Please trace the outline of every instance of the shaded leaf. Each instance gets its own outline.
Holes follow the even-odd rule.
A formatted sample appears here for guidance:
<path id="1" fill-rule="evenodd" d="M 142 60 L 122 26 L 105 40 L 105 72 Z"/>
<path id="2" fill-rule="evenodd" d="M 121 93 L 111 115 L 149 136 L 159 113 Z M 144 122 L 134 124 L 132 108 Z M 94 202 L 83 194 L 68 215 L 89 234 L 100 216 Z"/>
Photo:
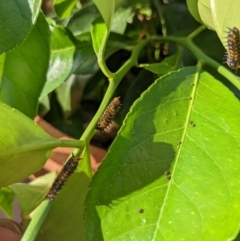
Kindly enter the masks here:
<path id="1" fill-rule="evenodd" d="M 75 75 L 73 75 L 69 77 L 68 80 L 56 89 L 56 93 L 58 101 L 61 106 L 61 107 L 64 112 L 69 111 L 71 111 L 71 88 L 75 78 Z"/>
<path id="2" fill-rule="evenodd" d="M 240 212 L 239 208 L 240 198 L 239 180 L 240 170 L 239 158 L 240 134 L 239 130 L 240 116 L 240 103 L 228 89 L 206 72 L 197 72 L 197 68 L 186 68 L 164 76 L 156 81 L 134 104 L 108 154 L 100 168 L 93 178 L 86 201 L 86 228 L 87 240 L 179 240 L 179 233 L 181 233 L 181 238 L 187 240 L 230 240 L 237 234 L 239 227 Z M 116 225 L 117 221 L 122 225 Z"/>
<path id="3" fill-rule="evenodd" d="M 27 0 L 23 1 L 19 0 L 11 0 L 7 1 L 2 1 L 0 9 L 0 32 L 2 33 L 0 39 L 0 55 L 4 52 L 8 51 L 21 44 L 27 36 L 35 22 L 39 13 L 41 5 L 41 0 Z"/>
<path id="4" fill-rule="evenodd" d="M 159 63 L 147 64 L 140 64 L 140 67 L 142 67 L 152 72 L 157 74 L 162 75 L 166 74 L 174 70 L 176 70 L 182 67 L 183 67 L 183 65 L 181 57 L 181 53 L 179 52 L 177 52 L 177 53 L 169 57 L 166 57 L 163 61 Z"/>
<path id="5" fill-rule="evenodd" d="M 74 35 L 78 35 L 86 32 L 90 32 L 92 22 L 97 18 L 100 16 L 99 12 L 94 4 L 89 4 L 78 11 L 72 16 L 67 25 L 67 28 L 71 30 L 71 31 Z"/>
<path id="6" fill-rule="evenodd" d="M 47 193 L 54 181 L 56 177 L 56 172 L 52 172 L 38 178 L 27 184 L 25 183 L 17 183 L 7 186 L 15 193 L 19 203 L 23 218 L 25 214 L 26 215 L 29 215 L 40 203 L 45 197 Z"/>
<path id="7" fill-rule="evenodd" d="M 60 19 L 64 19 L 70 16 L 75 6 L 78 1 L 79 0 L 55 0 L 54 3 L 54 7 L 57 14 Z"/>
<path id="8" fill-rule="evenodd" d="M 116 11 L 114 15 L 112 24 L 111 28 L 111 32 L 112 31 L 116 33 L 123 34 L 127 26 L 128 22 L 132 22 L 133 16 L 134 16 L 134 12 L 132 11 L 132 7 L 121 7 Z"/>
<path id="9" fill-rule="evenodd" d="M 170 4 L 166 4 L 162 5 L 163 14 L 166 21 L 167 33 L 169 34 L 180 35 L 184 35 L 188 34 L 194 30 L 199 26 L 199 24 L 191 15 L 188 10 L 186 6 L 186 3 L 180 3 L 174 2 Z"/>
<path id="10" fill-rule="evenodd" d="M 13 217 L 13 210 L 15 195 L 12 191 L 7 188 L 4 188 L 4 187 L 0 189 L 0 209 L 4 211 L 5 214 L 11 218 Z"/>

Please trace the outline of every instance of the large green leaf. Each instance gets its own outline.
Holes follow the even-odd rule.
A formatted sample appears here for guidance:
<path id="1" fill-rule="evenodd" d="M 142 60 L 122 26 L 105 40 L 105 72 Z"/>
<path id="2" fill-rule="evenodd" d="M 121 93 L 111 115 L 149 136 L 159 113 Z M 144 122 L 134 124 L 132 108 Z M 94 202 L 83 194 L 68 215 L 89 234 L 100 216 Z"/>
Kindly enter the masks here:
<path id="1" fill-rule="evenodd" d="M 83 217 L 84 209 L 84 202 L 88 188 L 92 172 L 89 160 L 83 158 L 80 163 L 76 171 L 70 177 L 59 194 L 56 198 L 49 214 L 43 225 L 36 241 L 48 241 L 59 240 L 63 241 L 76 240 L 84 240 L 84 215 Z"/>
<path id="2" fill-rule="evenodd" d="M 0 129 L 0 168 L 1 172 L 0 179 L 0 187 L 9 185 L 16 182 L 20 182 L 31 174 L 37 171 L 43 166 L 46 161 L 51 149 L 47 143 L 52 143 L 53 148 L 58 146 L 62 142 L 53 138 L 46 133 L 30 119 L 18 111 L 0 102 L 0 118 L 1 122 Z"/>
<path id="3" fill-rule="evenodd" d="M 24 0 L 26 1 L 18 0 L 10 0 L 6 1 L 2 0 L 0 2 L 0 30 L 1 34 L 0 41 L 0 54 L 9 50 L 22 43 L 30 31 L 37 18 L 41 5 L 41 0 Z"/>
<path id="4" fill-rule="evenodd" d="M 35 117 L 37 113 L 38 101 L 40 94 L 46 80 L 46 75 L 49 63 L 50 49 L 50 32 L 47 23 L 42 13 L 40 14 L 34 27 L 26 40 L 22 45 L 7 53 L 5 58 L 1 58 L 0 76 L 2 77 L 0 81 L 0 100 L 5 103 L 19 110 L 26 115 L 31 118 Z"/>
<path id="5" fill-rule="evenodd" d="M 78 1 L 79 0 L 55 0 L 54 3 L 54 7 L 57 14 L 60 19 L 64 19 L 70 16 L 75 6 Z"/>
<path id="6" fill-rule="evenodd" d="M 222 84 L 209 74 L 205 72 L 197 72 L 197 68 L 186 68 L 164 76 L 156 81 L 134 104 L 108 154 L 100 168 L 93 178 L 86 201 L 86 218 L 87 240 L 117 240 L 187 240 L 216 240 L 220 241 L 231 240 L 237 233 L 239 229 L 240 211 L 239 207 L 240 203 L 240 162 L 240 134 L 239 130 L 240 116 L 240 107 L 239 102 L 233 94 Z"/>

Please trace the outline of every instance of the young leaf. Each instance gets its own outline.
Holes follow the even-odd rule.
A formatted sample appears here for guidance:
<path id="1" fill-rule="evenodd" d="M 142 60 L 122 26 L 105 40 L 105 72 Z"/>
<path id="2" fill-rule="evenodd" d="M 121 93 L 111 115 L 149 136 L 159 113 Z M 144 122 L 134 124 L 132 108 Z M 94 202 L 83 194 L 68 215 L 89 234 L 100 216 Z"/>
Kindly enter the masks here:
<path id="1" fill-rule="evenodd" d="M 0 102 L 0 118 L 1 122 L 0 129 L 0 134 L 1 138 L 0 143 L 0 167 L 1 171 L 0 180 L 0 187 L 7 186 L 12 183 L 19 182 L 33 173 L 39 170 L 44 164 L 47 159 L 49 153 L 51 149 L 47 143 L 52 143 L 53 148 L 59 145 L 59 141 L 53 138 L 44 132 L 40 127 L 33 123 L 33 121 L 21 113 Z"/>
<path id="2" fill-rule="evenodd" d="M 140 67 L 142 67 L 154 73 L 162 75 L 166 74 L 174 70 L 176 70 L 183 67 L 183 65 L 181 57 L 181 53 L 179 52 L 177 52 L 177 53 L 169 57 L 166 57 L 163 61 L 159 63 L 149 64 L 140 64 Z"/>
<path id="3" fill-rule="evenodd" d="M 239 102 L 229 89 L 205 72 L 197 72 L 197 68 L 186 68 L 164 76 L 158 80 L 136 101 L 126 119 L 124 124 L 99 170 L 93 178 L 86 201 L 86 228 L 87 240 L 179 240 L 179 234 L 183 240 L 216 240 L 221 241 L 230 240 L 235 236 L 239 229 L 240 209 L 239 211 L 240 197 L 239 181 L 240 169 L 239 157 L 240 137 L 239 127 L 240 119 L 240 107 Z"/>
<path id="4" fill-rule="evenodd" d="M 24 40 L 30 31 L 36 20 L 41 6 L 41 0 L 27 0 L 23 1 L 15 0 L 11 0 L 9 1 L 5 1 L 1 3 L 0 12 L 0 31 L 2 34 L 0 38 L 0 54 L 8 51 L 21 44 Z"/>
<path id="5" fill-rule="evenodd" d="M 50 52 L 50 34 L 47 22 L 42 14 L 40 14 L 34 27 L 26 40 L 22 45 L 7 53 L 5 59 L 1 59 L 2 64 L 0 68 L 1 83 L 0 94 L 0 100 L 12 107 L 19 110 L 26 115 L 31 118 L 35 117 L 37 113 L 38 101 L 40 94 L 46 80 L 46 74 L 48 67 Z"/>
<path id="6" fill-rule="evenodd" d="M 104 57 L 104 52 L 106 45 L 107 40 L 108 38 L 109 32 L 106 26 L 101 17 L 100 17 L 94 21 L 92 25 L 91 33 L 92 37 L 93 45 L 94 50 L 97 55 L 98 59 L 103 59 Z"/>

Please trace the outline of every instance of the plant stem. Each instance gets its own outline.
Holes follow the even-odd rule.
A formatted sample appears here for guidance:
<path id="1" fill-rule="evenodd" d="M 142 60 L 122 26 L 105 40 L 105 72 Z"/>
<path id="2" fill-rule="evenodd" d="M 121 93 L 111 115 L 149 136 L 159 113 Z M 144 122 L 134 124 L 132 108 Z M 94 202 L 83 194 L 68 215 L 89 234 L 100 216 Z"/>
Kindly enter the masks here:
<path id="1" fill-rule="evenodd" d="M 202 25 L 199 27 L 186 37 L 189 39 L 193 39 L 195 37 L 201 32 L 206 29 L 206 26 Z"/>
<path id="2" fill-rule="evenodd" d="M 85 140 L 88 144 L 93 135 L 96 128 L 97 123 L 101 115 L 106 108 L 119 84 L 128 71 L 135 65 L 137 65 L 137 63 L 138 57 L 141 51 L 147 44 L 150 40 L 148 39 L 140 42 L 134 47 L 131 56 L 124 64 L 116 73 L 114 73 L 112 78 L 109 78 L 109 85 L 103 99 L 99 108 L 97 112 L 85 131 L 82 136 L 80 140 Z"/>
<path id="3" fill-rule="evenodd" d="M 101 56 L 102 57 L 98 57 L 98 64 L 100 68 L 106 77 L 107 76 L 108 78 L 112 78 L 114 74 L 110 71 L 106 65 L 104 58 Z"/>
<path id="4" fill-rule="evenodd" d="M 21 241 L 34 241 L 37 236 L 40 229 L 48 214 L 50 210 L 53 203 L 53 202 L 47 199 L 46 199 L 37 207 L 33 216 L 33 218 L 28 226 L 27 230 L 26 231 L 21 239 Z"/>

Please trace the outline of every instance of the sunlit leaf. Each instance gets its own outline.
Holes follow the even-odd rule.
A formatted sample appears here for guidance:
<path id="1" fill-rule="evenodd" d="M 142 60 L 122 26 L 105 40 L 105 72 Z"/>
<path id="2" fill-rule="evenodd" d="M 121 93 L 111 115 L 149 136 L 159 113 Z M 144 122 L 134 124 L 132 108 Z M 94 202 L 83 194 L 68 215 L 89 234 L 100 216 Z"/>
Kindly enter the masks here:
<path id="1" fill-rule="evenodd" d="M 197 72 L 197 68 L 186 68 L 164 76 L 156 81 L 134 104 L 108 154 L 100 168 L 93 178 L 86 201 L 86 216 L 87 240 L 179 240 L 179 236 L 185 240 L 199 240 L 203 241 L 216 240 L 221 241 L 230 240 L 237 234 L 239 227 L 240 212 L 239 208 L 240 200 L 240 165 L 238 161 L 240 156 L 240 134 L 239 130 L 240 116 L 240 107 L 239 102 L 231 91 L 209 74 L 205 72 Z"/>

